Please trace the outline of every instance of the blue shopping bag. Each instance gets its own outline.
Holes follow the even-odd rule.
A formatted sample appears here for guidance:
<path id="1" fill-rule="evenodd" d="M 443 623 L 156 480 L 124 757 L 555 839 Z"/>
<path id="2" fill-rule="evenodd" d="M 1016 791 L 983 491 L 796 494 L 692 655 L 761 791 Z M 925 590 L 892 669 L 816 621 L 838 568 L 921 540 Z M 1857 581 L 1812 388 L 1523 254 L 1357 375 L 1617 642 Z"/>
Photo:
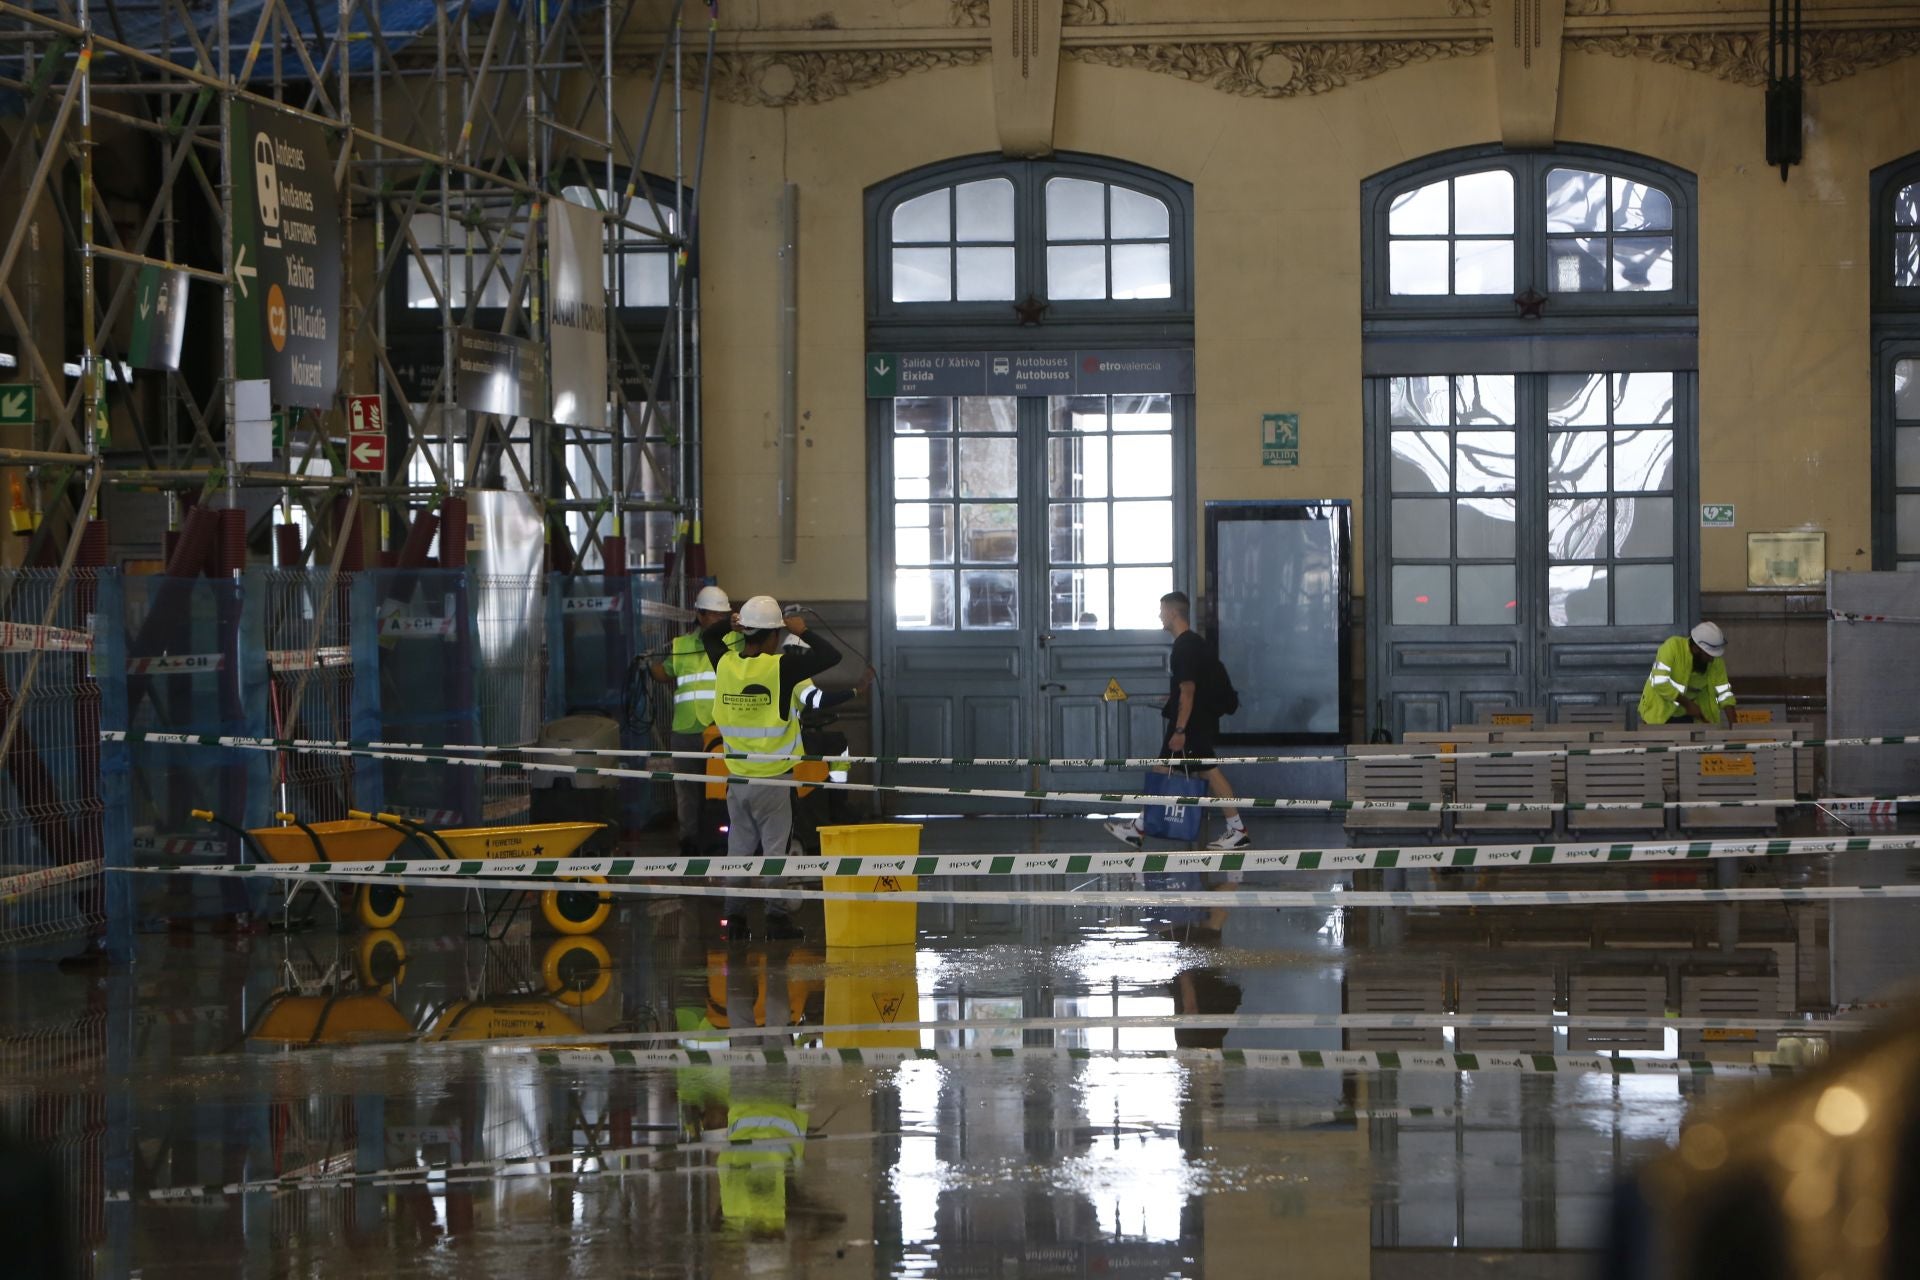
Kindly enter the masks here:
<path id="1" fill-rule="evenodd" d="M 1147 836 L 1177 841 L 1191 841 L 1198 838 L 1204 821 L 1204 808 L 1197 805 L 1173 803 L 1164 805 L 1149 805 L 1141 817 L 1141 827 Z M 1199 797 L 1207 791 L 1207 782 L 1187 772 L 1172 773 L 1150 772 L 1146 778 L 1145 793 L 1173 798 Z"/>

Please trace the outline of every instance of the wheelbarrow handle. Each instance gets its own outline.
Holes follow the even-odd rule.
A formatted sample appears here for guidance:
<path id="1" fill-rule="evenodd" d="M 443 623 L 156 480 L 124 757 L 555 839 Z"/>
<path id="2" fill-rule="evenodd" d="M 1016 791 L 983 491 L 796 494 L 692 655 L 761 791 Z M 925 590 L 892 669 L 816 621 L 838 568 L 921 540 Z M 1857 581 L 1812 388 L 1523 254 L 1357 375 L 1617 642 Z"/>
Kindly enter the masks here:
<path id="1" fill-rule="evenodd" d="M 349 810 L 349 817 L 357 820 L 371 821 L 401 832 L 412 842 L 416 844 L 430 857 L 436 854 L 443 860 L 452 861 L 456 860 L 451 850 L 434 830 L 396 814 Z"/>
<path id="2" fill-rule="evenodd" d="M 269 860 L 250 831 L 220 817 L 211 810 L 203 809 L 194 809 L 189 811 L 191 817 L 227 830 L 239 836 L 242 843 L 243 851 L 251 849 L 256 863 L 265 863 Z"/>

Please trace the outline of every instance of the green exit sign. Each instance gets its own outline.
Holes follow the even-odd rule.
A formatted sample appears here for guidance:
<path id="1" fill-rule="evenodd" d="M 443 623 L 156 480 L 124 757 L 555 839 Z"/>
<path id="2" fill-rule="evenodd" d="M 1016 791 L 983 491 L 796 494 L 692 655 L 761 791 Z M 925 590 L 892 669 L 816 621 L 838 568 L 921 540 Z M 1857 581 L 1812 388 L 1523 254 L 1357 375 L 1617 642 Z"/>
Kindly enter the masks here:
<path id="1" fill-rule="evenodd" d="M 1730 504 L 1701 504 L 1701 526 L 1707 528 L 1733 528 L 1736 522 L 1736 506 Z"/>
<path id="2" fill-rule="evenodd" d="M 30 384 L 0 384 L 0 425 L 20 425 L 31 424 L 35 417 L 35 387 Z"/>

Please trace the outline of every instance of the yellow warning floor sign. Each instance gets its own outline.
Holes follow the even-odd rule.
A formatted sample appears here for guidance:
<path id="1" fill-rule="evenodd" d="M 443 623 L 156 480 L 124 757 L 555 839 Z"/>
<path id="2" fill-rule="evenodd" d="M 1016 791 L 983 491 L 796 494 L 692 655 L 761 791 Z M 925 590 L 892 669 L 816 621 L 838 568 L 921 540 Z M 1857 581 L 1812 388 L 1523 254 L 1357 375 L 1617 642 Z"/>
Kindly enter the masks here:
<path id="1" fill-rule="evenodd" d="M 1103 695 L 1105 701 L 1114 702 L 1126 700 L 1129 696 L 1119 684 L 1116 678 L 1111 677 Z"/>

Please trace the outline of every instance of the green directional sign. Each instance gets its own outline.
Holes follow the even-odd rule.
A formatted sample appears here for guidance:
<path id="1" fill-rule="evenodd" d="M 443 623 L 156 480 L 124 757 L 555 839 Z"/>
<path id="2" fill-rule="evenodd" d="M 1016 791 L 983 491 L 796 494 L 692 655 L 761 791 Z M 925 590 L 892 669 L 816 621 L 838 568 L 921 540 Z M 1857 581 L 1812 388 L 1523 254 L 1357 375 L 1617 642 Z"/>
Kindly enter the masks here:
<path id="1" fill-rule="evenodd" d="M 30 384 L 0 384 L 0 425 L 30 425 L 35 419 L 35 388 Z"/>
<path id="2" fill-rule="evenodd" d="M 1736 525 L 1736 508 L 1734 504 L 1701 504 L 1701 526 L 1711 528 L 1730 528 Z"/>
<path id="3" fill-rule="evenodd" d="M 157 266 L 149 265 L 141 268 L 136 278 L 135 311 L 129 347 L 129 361 L 136 369 L 178 371 L 183 343 L 188 280 L 185 271 L 166 271 Z"/>
<path id="4" fill-rule="evenodd" d="M 271 414 L 272 430 L 272 448 L 275 454 L 285 452 L 289 413 L 285 410 L 276 410 Z"/>
<path id="5" fill-rule="evenodd" d="M 1300 429 L 1298 413 L 1278 413 L 1262 415 L 1262 466 L 1297 467 L 1299 463 Z"/>
<path id="6" fill-rule="evenodd" d="M 890 353 L 872 353 L 867 356 L 866 371 L 867 398 L 891 398 L 897 395 L 899 383 L 898 356 Z"/>

